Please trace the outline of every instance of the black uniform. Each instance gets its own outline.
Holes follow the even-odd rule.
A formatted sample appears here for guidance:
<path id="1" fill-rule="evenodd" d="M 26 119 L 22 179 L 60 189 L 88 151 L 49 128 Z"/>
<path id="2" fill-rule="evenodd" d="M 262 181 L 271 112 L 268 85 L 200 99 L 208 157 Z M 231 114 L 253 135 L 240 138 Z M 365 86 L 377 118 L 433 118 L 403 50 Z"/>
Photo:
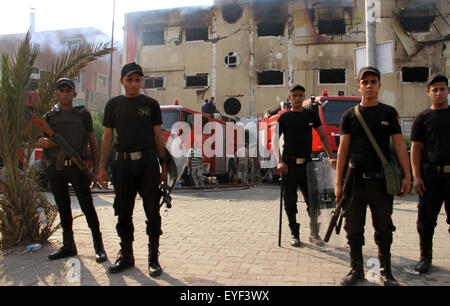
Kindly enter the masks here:
<path id="1" fill-rule="evenodd" d="M 134 239 L 134 229 L 132 218 L 135 200 L 137 193 L 142 197 L 145 212 L 147 219 L 147 233 L 152 240 L 158 239 L 161 234 L 161 219 L 159 211 L 159 200 L 161 196 L 159 189 L 160 173 L 154 138 L 153 127 L 162 124 L 162 119 L 160 107 L 157 101 L 146 96 L 140 95 L 136 98 L 130 98 L 119 96 L 112 99 L 106 104 L 103 125 L 108 128 L 114 128 L 117 132 L 117 141 L 115 145 L 117 154 L 112 166 L 114 181 L 114 187 L 116 195 L 114 202 L 115 213 L 118 217 L 118 222 L 116 228 L 122 243 L 131 243 Z"/>
<path id="2" fill-rule="evenodd" d="M 351 140 L 349 156 L 350 166 L 353 170 L 353 182 L 349 191 L 351 199 L 347 206 L 345 227 L 349 244 L 360 246 L 364 245 L 364 228 L 366 217 L 366 206 L 370 206 L 375 232 L 375 241 L 378 246 L 390 246 L 392 242 L 392 233 L 395 229 L 391 218 L 393 206 L 393 196 L 388 194 L 383 176 L 382 164 L 373 146 L 356 116 L 353 108 L 345 112 L 341 120 L 341 134 L 351 134 Z M 398 113 L 394 108 L 379 102 L 377 106 L 371 107 L 358 106 L 363 117 L 386 158 L 390 157 L 390 135 L 401 134 L 401 128 L 398 121 Z"/>
<path id="3" fill-rule="evenodd" d="M 423 180 L 426 188 L 424 192 L 423 196 L 419 196 L 417 228 L 420 237 L 421 257 L 431 262 L 432 254 L 432 241 L 434 233 L 434 229 L 437 224 L 437 217 L 444 202 L 447 215 L 447 224 L 450 224 L 450 139 L 448 133 L 450 130 L 450 107 L 442 110 L 436 110 L 428 109 L 417 115 L 413 123 L 411 135 L 411 140 L 423 143 L 421 171 Z"/>
<path id="4" fill-rule="evenodd" d="M 308 207 L 308 211 L 311 217 L 317 217 L 311 215 L 311 211 L 309 210 L 308 185 L 306 170 L 306 165 L 310 160 L 310 156 L 312 152 L 312 128 L 317 128 L 321 126 L 320 118 L 316 112 L 310 109 L 305 108 L 300 112 L 288 111 L 282 114 L 278 120 L 279 126 L 279 134 L 284 136 L 284 142 L 282 159 L 288 165 L 288 172 L 286 181 L 285 204 L 285 209 L 288 219 L 291 232 L 293 236 L 298 238 L 299 234 L 299 225 L 296 221 L 297 207 L 297 188 L 300 187 L 304 199 Z"/>
<path id="5" fill-rule="evenodd" d="M 49 161 L 48 172 L 48 177 L 50 185 L 60 216 L 63 233 L 65 249 L 70 249 L 76 254 L 75 244 L 73 242 L 71 202 L 70 199 L 68 183 L 74 188 L 78 201 L 93 235 L 95 247 L 103 249 L 98 219 L 92 198 L 90 186 L 91 180 L 74 164 L 72 164 L 69 157 L 62 158 L 58 155 L 63 154 L 59 147 L 44 149 L 45 158 Z M 79 108 L 77 107 L 70 110 L 62 110 L 56 105 L 53 110 L 46 114 L 44 118 L 53 130 L 61 135 L 84 160 L 88 160 L 87 144 L 88 146 L 88 133 L 93 132 L 93 127 L 91 114 L 83 107 Z M 49 257 L 51 259 L 56 259 L 65 252 L 60 253 L 55 258 Z"/>
<path id="6" fill-rule="evenodd" d="M 345 221 L 344 228 L 347 233 L 347 237 L 350 248 L 351 271 L 343 281 L 344 285 L 353 284 L 359 280 L 364 279 L 364 271 L 362 247 L 365 243 L 364 238 L 367 205 L 371 208 L 372 221 L 375 231 L 375 241 L 379 249 L 380 271 L 385 285 L 397 285 L 391 271 L 391 258 L 390 247 L 392 243 L 392 234 L 395 230 L 392 220 L 393 204 L 393 196 L 387 193 L 381 162 L 368 137 L 355 114 L 353 107 L 342 115 L 340 128 L 342 135 L 350 134 L 349 165 L 351 173 L 347 178 L 348 190 L 347 196 L 349 200 L 345 206 Z M 391 135 L 401 134 L 397 111 L 392 107 L 379 102 L 376 106 L 368 107 L 358 106 L 359 110 L 386 158 L 389 159 L 390 153 L 389 144 Z"/>

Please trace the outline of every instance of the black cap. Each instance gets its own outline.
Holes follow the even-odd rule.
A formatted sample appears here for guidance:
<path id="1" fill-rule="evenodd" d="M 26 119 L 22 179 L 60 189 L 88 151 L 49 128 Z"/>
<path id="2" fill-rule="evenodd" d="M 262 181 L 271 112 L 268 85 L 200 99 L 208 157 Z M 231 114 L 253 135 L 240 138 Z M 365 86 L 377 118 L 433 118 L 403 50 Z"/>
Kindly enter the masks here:
<path id="1" fill-rule="evenodd" d="M 441 82 L 445 82 L 448 87 L 448 79 L 445 75 L 438 73 L 433 73 L 428 79 L 426 84 L 428 89 L 433 83 Z"/>
<path id="2" fill-rule="evenodd" d="M 379 81 L 381 80 L 381 76 L 380 72 L 377 68 L 369 66 L 368 66 L 360 69 L 358 75 L 358 81 L 359 81 L 363 78 L 366 73 L 371 73 L 376 75 Z"/>
<path id="3" fill-rule="evenodd" d="M 143 72 L 142 67 L 135 63 L 134 61 L 123 66 L 121 73 L 121 78 L 125 77 L 123 76 L 128 76 L 134 73 L 138 73 L 139 75 L 144 76 Z"/>
<path id="4" fill-rule="evenodd" d="M 75 89 L 75 84 L 71 79 L 67 78 L 61 78 L 57 80 L 56 84 L 56 88 L 57 90 L 60 86 L 65 85 L 73 89 Z"/>
<path id="5" fill-rule="evenodd" d="M 301 91 L 306 92 L 305 88 L 301 85 L 300 84 L 296 84 L 292 86 L 289 91 L 291 92 L 295 90 L 303 90 Z"/>

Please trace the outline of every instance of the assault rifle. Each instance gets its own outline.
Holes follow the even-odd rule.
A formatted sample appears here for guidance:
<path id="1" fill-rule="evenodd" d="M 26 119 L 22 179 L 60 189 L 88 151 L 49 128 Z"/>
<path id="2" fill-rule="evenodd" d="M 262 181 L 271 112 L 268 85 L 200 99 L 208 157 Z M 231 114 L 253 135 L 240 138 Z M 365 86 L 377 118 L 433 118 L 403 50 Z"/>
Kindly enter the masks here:
<path id="1" fill-rule="evenodd" d="M 42 118 L 34 114 L 31 118 L 32 123 L 38 128 L 55 143 L 59 146 L 66 157 L 69 157 L 72 162 L 92 181 L 97 185 L 100 186 L 100 184 L 97 179 L 89 169 L 82 159 L 79 155 L 61 135 L 53 131 L 47 122 Z"/>
<path id="2" fill-rule="evenodd" d="M 324 242 L 328 242 L 334 229 L 336 229 L 336 234 L 339 235 L 342 224 L 344 211 L 345 206 L 347 201 L 348 193 L 351 183 L 350 181 L 352 181 L 351 176 L 352 168 L 348 167 L 346 177 L 344 181 L 343 193 L 335 209 L 332 213 L 332 217 L 329 224 L 327 231 L 324 237 Z"/>

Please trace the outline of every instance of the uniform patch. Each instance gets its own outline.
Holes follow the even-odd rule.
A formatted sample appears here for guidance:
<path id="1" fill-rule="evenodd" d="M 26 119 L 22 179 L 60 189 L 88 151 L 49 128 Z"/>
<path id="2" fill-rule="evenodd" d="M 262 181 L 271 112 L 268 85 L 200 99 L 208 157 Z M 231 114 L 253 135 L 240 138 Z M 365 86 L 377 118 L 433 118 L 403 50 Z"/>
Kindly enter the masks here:
<path id="1" fill-rule="evenodd" d="M 389 122 L 385 121 L 381 121 L 381 125 L 385 126 L 389 126 L 391 124 Z"/>
<path id="2" fill-rule="evenodd" d="M 139 115 L 144 116 L 150 116 L 151 112 L 151 109 L 148 107 L 140 107 L 138 110 Z"/>

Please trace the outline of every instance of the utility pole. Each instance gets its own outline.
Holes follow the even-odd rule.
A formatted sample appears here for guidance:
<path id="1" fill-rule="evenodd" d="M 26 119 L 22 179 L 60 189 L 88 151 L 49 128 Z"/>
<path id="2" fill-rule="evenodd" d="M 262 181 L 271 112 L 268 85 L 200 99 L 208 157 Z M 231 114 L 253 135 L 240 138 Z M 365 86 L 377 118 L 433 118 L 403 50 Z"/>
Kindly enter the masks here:
<path id="1" fill-rule="evenodd" d="M 31 32 L 32 36 L 34 36 L 35 30 L 35 8 L 30 8 L 30 34 Z"/>
<path id="2" fill-rule="evenodd" d="M 366 27 L 366 50 L 367 66 L 377 67 L 376 56 L 376 3 L 380 0 L 365 0 L 365 5 Z"/>
<path id="3" fill-rule="evenodd" d="M 112 95 L 112 76 L 113 58 L 113 50 L 111 50 L 110 57 L 110 62 L 109 81 L 109 86 L 108 84 L 109 92 L 109 100 L 111 99 Z M 113 0 L 113 7 L 112 26 L 111 45 L 112 49 L 114 46 L 114 32 L 115 14 L 115 0 Z"/>

